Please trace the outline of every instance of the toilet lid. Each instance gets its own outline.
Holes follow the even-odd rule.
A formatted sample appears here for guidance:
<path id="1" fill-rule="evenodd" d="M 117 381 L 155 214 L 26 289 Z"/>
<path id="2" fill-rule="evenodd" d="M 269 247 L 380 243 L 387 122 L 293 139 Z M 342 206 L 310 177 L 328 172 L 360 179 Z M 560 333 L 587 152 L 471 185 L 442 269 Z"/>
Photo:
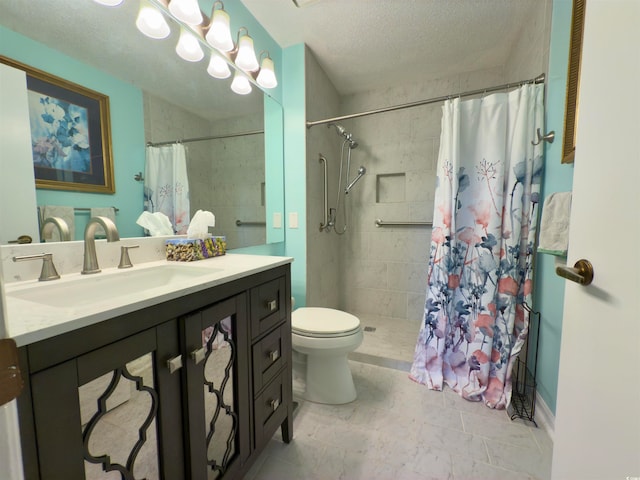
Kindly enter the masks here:
<path id="1" fill-rule="evenodd" d="M 292 314 L 292 331 L 303 334 L 310 335 L 324 336 L 353 333 L 359 329 L 360 325 L 360 320 L 355 316 L 345 312 L 333 309 L 317 307 L 305 307 L 295 310 Z"/>

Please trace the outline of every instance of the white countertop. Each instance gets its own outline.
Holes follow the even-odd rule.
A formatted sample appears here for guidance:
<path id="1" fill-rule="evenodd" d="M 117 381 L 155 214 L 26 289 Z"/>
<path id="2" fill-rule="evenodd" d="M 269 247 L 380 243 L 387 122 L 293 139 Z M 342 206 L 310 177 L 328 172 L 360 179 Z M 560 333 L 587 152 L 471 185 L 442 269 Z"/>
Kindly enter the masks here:
<path id="1" fill-rule="evenodd" d="M 164 285 L 137 291 L 134 286 L 130 294 L 119 295 L 115 298 L 73 307 L 56 307 L 14 297 L 12 293 L 32 289 L 35 295 L 39 284 L 54 284 L 61 286 L 70 282 L 76 282 L 83 276 L 79 273 L 64 275 L 60 279 L 42 283 L 34 279 L 5 285 L 5 296 L 9 336 L 15 340 L 19 347 L 49 338 L 163 302 L 219 285 L 292 262 L 291 257 L 264 256 L 240 254 L 227 254 L 223 256 L 193 262 L 169 262 L 165 260 L 143 263 L 125 271 L 114 268 L 105 269 L 100 273 L 94 275 L 114 275 L 166 265 L 178 265 L 185 268 L 211 268 L 211 273 L 186 279 L 178 285 Z"/>

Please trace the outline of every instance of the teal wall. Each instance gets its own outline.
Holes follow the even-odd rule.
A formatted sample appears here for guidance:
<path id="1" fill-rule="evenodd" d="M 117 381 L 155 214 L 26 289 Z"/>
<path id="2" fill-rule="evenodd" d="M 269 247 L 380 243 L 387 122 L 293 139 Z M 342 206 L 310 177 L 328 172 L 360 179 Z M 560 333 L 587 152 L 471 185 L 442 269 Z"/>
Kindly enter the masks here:
<path id="1" fill-rule="evenodd" d="M 117 225 L 121 236 L 142 236 L 142 229 L 134 223 L 142 210 L 143 187 L 141 183 L 133 180 L 136 173 L 144 170 L 144 122 L 142 92 L 130 84 L 119 80 L 48 47 L 0 26 L 0 54 L 20 62 L 109 96 L 111 120 L 112 152 L 114 164 L 115 194 L 86 193 L 39 189 L 36 193 L 38 205 L 74 205 L 80 207 L 102 207 L 115 206 L 122 209 L 117 216 Z M 77 214 L 76 219 L 76 238 L 81 238 L 88 214 Z M 12 173 L 2 171 L 3 175 Z"/>
<path id="2" fill-rule="evenodd" d="M 305 93 L 305 44 L 299 44 L 283 49 L 283 82 L 286 86 L 283 92 L 283 103 L 285 115 L 285 136 L 285 210 L 288 216 L 284 220 L 287 228 L 286 233 L 286 255 L 294 257 L 295 260 L 292 265 L 292 294 L 295 298 L 296 306 L 306 306 L 306 300 L 307 255 L 306 240 L 306 116 Z M 288 214 L 298 213 L 298 228 L 290 228 Z"/>
<path id="3" fill-rule="evenodd" d="M 546 132 L 554 130 L 556 134 L 554 143 L 546 145 L 546 155 L 545 170 L 542 188 L 543 199 L 554 192 L 571 191 L 573 179 L 573 165 L 561 165 L 567 70 L 571 24 L 572 0 L 554 0 L 553 7 L 549 65 L 546 89 Z M 555 274 L 556 257 L 545 254 L 538 254 L 536 258 L 536 281 L 534 291 L 534 309 L 541 312 L 537 372 L 538 392 L 551 411 L 555 414 L 556 404 L 565 281 Z M 564 263 L 566 258 L 558 258 Z"/>

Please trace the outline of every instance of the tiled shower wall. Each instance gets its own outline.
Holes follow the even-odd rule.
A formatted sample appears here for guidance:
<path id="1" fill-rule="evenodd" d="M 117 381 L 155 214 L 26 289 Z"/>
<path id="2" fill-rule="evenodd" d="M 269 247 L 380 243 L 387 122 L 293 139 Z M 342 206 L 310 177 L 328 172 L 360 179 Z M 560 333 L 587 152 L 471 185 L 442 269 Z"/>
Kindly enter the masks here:
<path id="1" fill-rule="evenodd" d="M 397 319 L 421 321 L 424 305 L 427 268 L 431 229 L 427 227 L 375 227 L 375 219 L 391 222 L 430 222 L 433 216 L 436 166 L 441 126 L 441 103 L 352 119 L 344 123 L 360 144 L 352 153 L 352 172 L 360 165 L 367 167 L 367 173 L 349 195 L 352 228 L 346 237 L 342 257 L 344 285 L 342 299 L 343 308 L 351 312 L 388 317 L 389 321 Z M 425 81 L 421 83 L 398 86 L 342 97 L 341 113 L 360 112 L 383 107 L 397 105 L 502 83 L 503 79 L 502 67 Z"/>
<path id="2" fill-rule="evenodd" d="M 212 232 L 217 235 L 226 235 L 229 249 L 265 243 L 265 227 L 239 227 L 234 223 L 238 219 L 245 221 L 265 220 L 264 198 L 262 192 L 265 175 L 264 166 L 264 134 L 254 135 L 185 144 L 187 151 L 187 165 L 190 193 L 191 216 L 199 209 L 212 211 L 216 217 L 216 225 Z M 262 129 L 262 114 L 213 122 L 195 115 L 158 97 L 144 93 L 145 142 L 158 142 L 250 131 Z"/>
<path id="3" fill-rule="evenodd" d="M 331 152 L 330 169 L 330 203 L 334 205 L 340 140 L 333 131 L 321 125 L 310 129 L 307 136 L 308 242 L 308 305 L 334 306 L 352 312 L 404 320 L 421 321 L 424 307 L 429 244 L 431 229 L 423 227 L 375 227 L 374 222 L 377 218 L 387 221 L 430 221 L 432 216 L 442 105 L 439 103 L 353 119 L 341 122 L 360 144 L 352 153 L 351 178 L 355 176 L 358 166 L 364 165 L 368 171 L 347 197 L 349 228 L 344 236 L 318 234 L 315 218 L 321 218 L 321 179 L 316 150 Z M 336 110 L 336 91 L 309 51 L 307 51 L 307 120 L 314 120 L 401 104 L 531 78 L 546 71 L 547 65 L 552 0 L 545 0 L 533 6 L 529 19 L 519 38 L 515 39 L 508 63 L 504 66 L 403 85 L 338 97 L 339 103 Z"/>
<path id="4" fill-rule="evenodd" d="M 334 232 L 320 231 L 319 226 L 323 221 L 323 180 L 324 176 L 322 165 L 319 160 L 319 155 L 323 154 L 328 164 L 328 202 L 330 207 L 335 207 L 341 138 L 337 136 L 333 127 L 329 128 L 324 124 L 307 130 L 306 148 L 307 228 L 307 292 L 306 305 L 311 306 L 320 306 L 332 308 L 343 308 L 340 304 L 340 293 L 343 287 L 341 252 L 346 236 L 339 236 Z M 305 56 L 306 66 L 306 109 L 307 119 L 311 121 L 335 117 L 339 108 L 339 96 L 312 54 L 308 49 Z"/>

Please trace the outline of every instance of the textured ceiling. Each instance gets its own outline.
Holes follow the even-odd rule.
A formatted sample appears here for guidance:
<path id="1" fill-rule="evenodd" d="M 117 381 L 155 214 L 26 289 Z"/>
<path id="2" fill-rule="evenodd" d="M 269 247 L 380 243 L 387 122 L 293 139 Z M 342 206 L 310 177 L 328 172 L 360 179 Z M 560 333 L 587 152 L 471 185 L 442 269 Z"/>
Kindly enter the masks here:
<path id="1" fill-rule="evenodd" d="M 308 0 L 305 7 L 297 8 L 292 0 L 241 0 L 282 48 L 303 42 L 309 46 L 338 91 L 343 94 L 444 75 L 503 65 L 514 42 L 536 0 Z"/>
<path id="2" fill-rule="evenodd" d="M 344 94 L 478 69 L 504 65 L 508 53 L 536 0 L 298 0 L 302 8 L 296 7 L 292 0 L 241 0 L 278 43 L 284 47 L 304 42 L 309 46 L 340 93 Z M 186 108 L 204 117 L 214 119 L 238 115 L 261 108 L 261 96 L 256 90 L 248 97 L 234 95 L 229 89 L 229 81 L 212 80 L 205 72 L 205 61 L 193 64 L 180 60 L 174 51 L 177 34 L 175 27 L 170 38 L 162 41 L 151 40 L 139 33 L 134 26 L 139 0 L 126 0 L 122 6 L 115 8 L 104 7 L 90 0 L 0 0 L 0 24 Z"/>

